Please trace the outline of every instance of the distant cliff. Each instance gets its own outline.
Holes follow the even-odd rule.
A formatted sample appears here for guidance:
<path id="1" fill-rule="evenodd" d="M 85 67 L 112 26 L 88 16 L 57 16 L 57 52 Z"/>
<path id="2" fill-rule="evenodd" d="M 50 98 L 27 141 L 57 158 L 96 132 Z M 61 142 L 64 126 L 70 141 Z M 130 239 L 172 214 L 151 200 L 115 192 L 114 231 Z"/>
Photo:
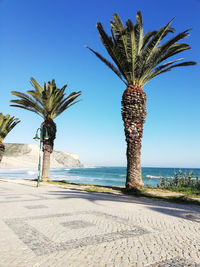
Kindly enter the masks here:
<path id="1" fill-rule="evenodd" d="M 9 143 L 5 143 L 5 151 L 2 162 L 0 165 L 1 168 L 36 168 L 38 165 L 39 152 L 39 148 L 37 145 L 31 144 L 23 144 Z M 83 166 L 79 160 L 79 159 L 78 155 L 72 154 L 66 152 L 60 151 L 54 151 L 51 155 L 51 168 L 64 168 L 83 167 Z"/>

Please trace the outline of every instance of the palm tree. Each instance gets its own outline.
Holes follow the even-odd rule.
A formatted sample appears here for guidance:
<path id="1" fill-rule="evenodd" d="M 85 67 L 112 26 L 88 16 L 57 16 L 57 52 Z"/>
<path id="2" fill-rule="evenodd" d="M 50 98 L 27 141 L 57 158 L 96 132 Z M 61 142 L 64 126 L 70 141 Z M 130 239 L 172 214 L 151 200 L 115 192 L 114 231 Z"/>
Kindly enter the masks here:
<path id="1" fill-rule="evenodd" d="M 42 124 L 43 134 L 43 162 L 42 175 L 41 180 L 45 181 L 49 180 L 50 162 L 50 155 L 53 151 L 54 141 L 56 137 L 56 125 L 54 121 L 55 118 L 71 106 L 80 101 L 80 100 L 75 101 L 75 99 L 81 95 L 81 91 L 71 93 L 65 97 L 65 90 L 68 85 L 64 85 L 61 89 L 57 88 L 54 78 L 52 82 L 44 83 L 44 88 L 33 78 L 31 78 L 30 81 L 35 90 L 27 91 L 27 94 L 16 91 L 12 91 L 11 94 L 19 98 L 11 101 L 13 107 L 17 107 L 28 110 L 37 114 L 43 118 L 44 120 Z M 47 131 L 49 139 L 47 141 L 45 137 L 46 131 Z"/>
<path id="2" fill-rule="evenodd" d="M 102 42 L 115 64 L 114 65 L 100 54 L 89 47 L 88 48 L 101 60 L 125 83 L 126 87 L 122 97 L 122 118 L 124 122 L 124 127 L 127 145 L 127 166 L 126 189 L 140 189 L 143 185 L 141 173 L 141 143 L 143 132 L 143 125 L 145 121 L 146 113 L 146 95 L 143 89 L 144 85 L 159 74 L 169 71 L 173 68 L 183 66 L 187 66 L 197 64 L 191 61 L 187 62 L 178 62 L 183 60 L 182 58 L 161 64 L 164 61 L 170 57 L 190 48 L 188 44 L 177 42 L 189 35 L 189 30 L 180 33 L 171 39 L 166 41 L 161 44 L 161 42 L 169 33 L 173 33 L 174 29 L 170 27 L 172 20 L 165 26 L 156 31 L 150 31 L 143 35 L 143 25 L 141 12 L 137 11 L 136 22 L 135 26 L 129 18 L 124 26 L 118 15 L 114 13 L 113 20 L 110 24 L 111 26 L 111 36 L 108 36 L 104 30 L 102 24 L 98 21 L 97 28 Z"/>
<path id="3" fill-rule="evenodd" d="M 12 117 L 8 114 L 6 115 L 2 115 L 4 114 L 0 113 L 0 162 L 2 161 L 3 155 L 5 151 L 5 147 L 3 143 L 3 141 L 8 134 L 20 121 L 18 118 Z"/>

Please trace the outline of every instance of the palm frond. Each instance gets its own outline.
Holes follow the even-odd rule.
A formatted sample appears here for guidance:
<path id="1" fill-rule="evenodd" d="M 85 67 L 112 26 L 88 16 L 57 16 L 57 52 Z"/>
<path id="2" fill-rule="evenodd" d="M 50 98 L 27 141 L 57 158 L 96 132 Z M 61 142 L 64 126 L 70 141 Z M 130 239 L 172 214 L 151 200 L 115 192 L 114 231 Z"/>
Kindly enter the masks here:
<path id="1" fill-rule="evenodd" d="M 12 104 L 9 106 L 13 107 L 16 107 L 24 109 L 35 113 L 40 116 L 44 118 L 44 113 L 41 113 L 36 110 L 35 109 L 30 107 L 26 107 L 22 105 L 18 105 Z"/>
<path id="2" fill-rule="evenodd" d="M 139 61 L 143 63 L 139 65 L 141 66 L 137 71 L 137 79 L 140 80 L 142 80 L 139 78 L 141 78 L 144 72 L 144 69 L 145 67 L 151 59 L 155 49 L 156 49 L 158 45 L 162 39 L 164 34 L 166 34 L 167 31 L 172 21 L 172 19 L 166 26 L 161 28 L 154 34 L 152 38 L 143 50 L 141 54 Z"/>
<path id="3" fill-rule="evenodd" d="M 33 78 L 31 78 L 31 83 L 33 86 L 35 90 L 27 91 L 27 94 L 16 91 L 12 91 L 11 94 L 19 98 L 17 99 L 12 100 L 9 102 L 14 103 L 9 106 L 21 108 L 35 113 L 41 116 L 46 120 L 50 119 L 52 120 L 67 108 L 69 107 L 69 105 L 64 109 L 61 110 L 60 106 L 61 108 L 68 100 L 70 104 L 71 103 L 73 102 L 73 96 L 76 95 L 76 99 L 81 93 L 82 92 L 73 92 L 66 97 L 65 94 L 65 90 L 67 86 L 66 83 L 61 89 L 57 88 L 56 83 L 54 79 L 50 82 L 46 83 L 44 83 L 44 88 L 40 86 L 38 82 Z"/>
<path id="4" fill-rule="evenodd" d="M 144 48 L 152 37 L 155 35 L 156 31 L 150 31 L 146 33 L 143 38 L 143 42 L 142 49 L 144 49 Z"/>
<path id="5" fill-rule="evenodd" d="M 167 68 L 167 64 L 166 63 L 166 68 L 164 67 L 159 70 L 159 68 L 156 69 L 150 72 L 145 78 L 143 82 L 144 85 L 152 79 L 157 76 L 163 73 L 170 71 L 172 68 L 184 66 L 192 66 L 197 64 L 196 62 L 192 61 L 187 61 L 189 62 L 184 62 L 177 64 L 175 64 Z"/>
<path id="6" fill-rule="evenodd" d="M 111 36 L 108 36 L 104 30 L 102 25 L 99 21 L 97 24 L 97 29 L 99 32 L 101 40 L 107 51 L 116 65 L 117 68 L 100 54 L 92 49 L 88 47 L 93 53 L 111 69 L 120 79 L 124 78 L 126 81 L 122 80 L 127 84 L 136 84 L 143 85 L 154 77 L 160 74 L 168 71 L 175 67 L 195 65 L 195 62 L 191 61 L 174 64 L 181 59 L 178 59 L 162 64 L 167 59 L 183 51 L 190 49 L 190 45 L 183 43 L 179 43 L 179 41 L 189 36 L 190 29 L 184 31 L 163 43 L 164 38 L 169 34 L 174 32 L 174 28 L 171 27 L 172 20 L 163 27 L 157 30 L 150 31 L 143 35 L 143 26 L 142 15 L 140 11 L 138 11 L 136 17 L 136 22 L 135 26 L 129 18 L 124 26 L 118 14 L 114 14 L 113 19 L 111 22 Z"/>
<path id="7" fill-rule="evenodd" d="M 76 99 L 81 95 L 81 91 L 77 91 L 79 92 L 74 92 L 73 96 L 67 97 L 63 103 L 61 103 L 63 104 L 59 106 L 54 114 L 54 117 L 56 117 L 62 113 L 63 111 L 67 109 L 71 106 L 75 104 L 81 100 L 73 101 Z"/>
<path id="8" fill-rule="evenodd" d="M 87 46 L 87 48 L 91 51 L 102 61 L 113 71 L 114 71 L 117 76 L 126 84 L 127 84 L 123 78 L 122 75 L 118 69 L 110 62 L 97 52 L 92 49 L 91 48 Z"/>
<path id="9" fill-rule="evenodd" d="M 175 55 L 183 51 L 191 49 L 191 48 L 188 44 L 182 43 L 177 43 L 173 45 L 166 51 L 164 52 L 163 53 L 160 57 L 160 61 L 159 62 L 163 61 L 170 57 Z"/>
<path id="10" fill-rule="evenodd" d="M 13 115 L 12 118 L 9 114 L 5 115 L 4 116 L 1 112 L 0 114 L 0 138 L 3 139 L 7 136 L 7 135 L 20 121 L 19 119 L 14 117 Z"/>
<path id="11" fill-rule="evenodd" d="M 127 30 L 127 44 L 128 52 L 130 56 L 131 60 L 130 65 L 131 80 L 134 80 L 135 59 L 136 59 L 137 53 L 137 49 L 136 38 L 134 28 L 134 26 L 131 20 L 129 20 L 126 22 Z"/>
<path id="12" fill-rule="evenodd" d="M 108 37 L 108 36 L 104 30 L 102 25 L 99 21 L 97 24 L 97 29 L 99 33 L 101 40 L 105 47 L 108 53 L 117 66 L 123 77 L 126 79 L 126 74 L 124 66 L 124 53 L 120 54 L 119 51 L 117 44 L 114 45 L 114 44 L 111 37 Z"/>
<path id="13" fill-rule="evenodd" d="M 184 62 L 177 64 L 175 64 L 167 68 L 162 68 L 165 69 L 161 71 L 162 74 L 162 71 L 166 71 L 170 70 L 175 67 L 188 66 L 196 65 L 197 63 L 193 61 L 186 61 L 188 62 Z"/>
<path id="14" fill-rule="evenodd" d="M 19 99 L 12 100 L 9 102 L 14 103 L 15 103 L 21 106 L 24 106 L 24 109 L 30 108 L 30 106 L 32 110 L 36 110 L 38 112 L 42 114 L 44 113 L 44 108 L 43 110 L 42 105 L 38 105 L 38 103 L 35 99 L 30 97 L 29 95 L 16 91 L 12 91 L 11 94 L 18 97 Z"/>
<path id="15" fill-rule="evenodd" d="M 113 21 L 110 23 L 114 33 L 116 37 L 116 40 L 114 48 L 118 57 L 118 59 L 121 64 L 120 64 L 125 74 L 125 77 L 128 82 L 131 81 L 132 77 L 132 66 L 131 62 L 132 58 L 130 42 L 128 41 L 127 28 L 128 27 L 123 26 L 122 22 L 118 14 L 114 14 L 113 17 Z M 116 62 L 115 63 L 118 65 Z"/>
<path id="16" fill-rule="evenodd" d="M 192 29 L 187 29 L 189 30 L 186 30 L 180 33 L 174 37 L 172 38 L 168 41 L 162 45 L 162 51 L 164 51 L 171 47 L 172 45 L 185 38 L 189 36 L 189 31 Z"/>
<path id="17" fill-rule="evenodd" d="M 126 33 L 126 29 L 123 25 L 121 20 L 119 16 L 115 13 L 113 16 L 113 22 L 112 20 L 110 24 L 115 34 L 117 43 L 118 43 L 118 46 L 121 45 L 122 52 L 123 54 L 123 51 L 126 56 L 126 60 L 129 60 L 129 55 L 127 49 L 127 37 L 125 33 Z"/>
<path id="18" fill-rule="evenodd" d="M 137 53 L 138 55 L 142 47 L 143 43 L 143 28 L 142 15 L 140 11 L 138 11 L 136 17 L 136 23 L 134 27 L 135 39 L 136 44 L 137 48 Z"/>
<path id="19" fill-rule="evenodd" d="M 43 88 L 32 76 L 30 79 L 31 85 L 35 88 L 35 92 L 36 91 L 38 95 L 41 95 L 44 89 Z"/>

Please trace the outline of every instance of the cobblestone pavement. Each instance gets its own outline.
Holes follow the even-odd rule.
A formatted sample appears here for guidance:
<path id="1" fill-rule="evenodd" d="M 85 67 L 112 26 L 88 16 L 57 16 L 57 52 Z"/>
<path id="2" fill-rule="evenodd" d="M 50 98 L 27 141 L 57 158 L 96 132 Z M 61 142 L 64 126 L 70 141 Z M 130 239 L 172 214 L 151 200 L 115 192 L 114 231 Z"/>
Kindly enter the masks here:
<path id="1" fill-rule="evenodd" d="M 144 198 L 136 198 L 128 196 L 101 193 L 87 192 L 75 189 L 66 189 L 62 187 L 53 185 L 41 185 L 38 189 L 34 182 L 18 180 L 6 180 L 0 179 L 0 267 L 97 267 L 170 267 L 174 266 L 179 267 L 189 266 L 194 267 L 200 266 L 200 207 L 195 206 L 175 204 Z"/>

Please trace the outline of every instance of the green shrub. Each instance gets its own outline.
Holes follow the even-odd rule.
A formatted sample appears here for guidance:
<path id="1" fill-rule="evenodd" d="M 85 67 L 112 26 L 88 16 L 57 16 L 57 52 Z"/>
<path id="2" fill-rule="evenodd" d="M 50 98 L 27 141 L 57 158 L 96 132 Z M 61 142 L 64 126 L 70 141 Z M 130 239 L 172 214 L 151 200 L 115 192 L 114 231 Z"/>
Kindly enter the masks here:
<path id="1" fill-rule="evenodd" d="M 190 192 L 190 189 L 195 189 L 195 191 L 200 190 L 200 179 L 197 177 L 193 177 L 193 172 L 191 171 L 187 174 L 186 170 L 184 173 L 182 170 L 177 171 L 174 172 L 174 176 L 171 178 L 160 178 L 160 182 L 158 186 L 159 188 L 170 189 L 174 188 L 173 189 L 178 188 L 183 190 L 184 191 L 185 191 L 184 188 L 189 190 Z"/>

